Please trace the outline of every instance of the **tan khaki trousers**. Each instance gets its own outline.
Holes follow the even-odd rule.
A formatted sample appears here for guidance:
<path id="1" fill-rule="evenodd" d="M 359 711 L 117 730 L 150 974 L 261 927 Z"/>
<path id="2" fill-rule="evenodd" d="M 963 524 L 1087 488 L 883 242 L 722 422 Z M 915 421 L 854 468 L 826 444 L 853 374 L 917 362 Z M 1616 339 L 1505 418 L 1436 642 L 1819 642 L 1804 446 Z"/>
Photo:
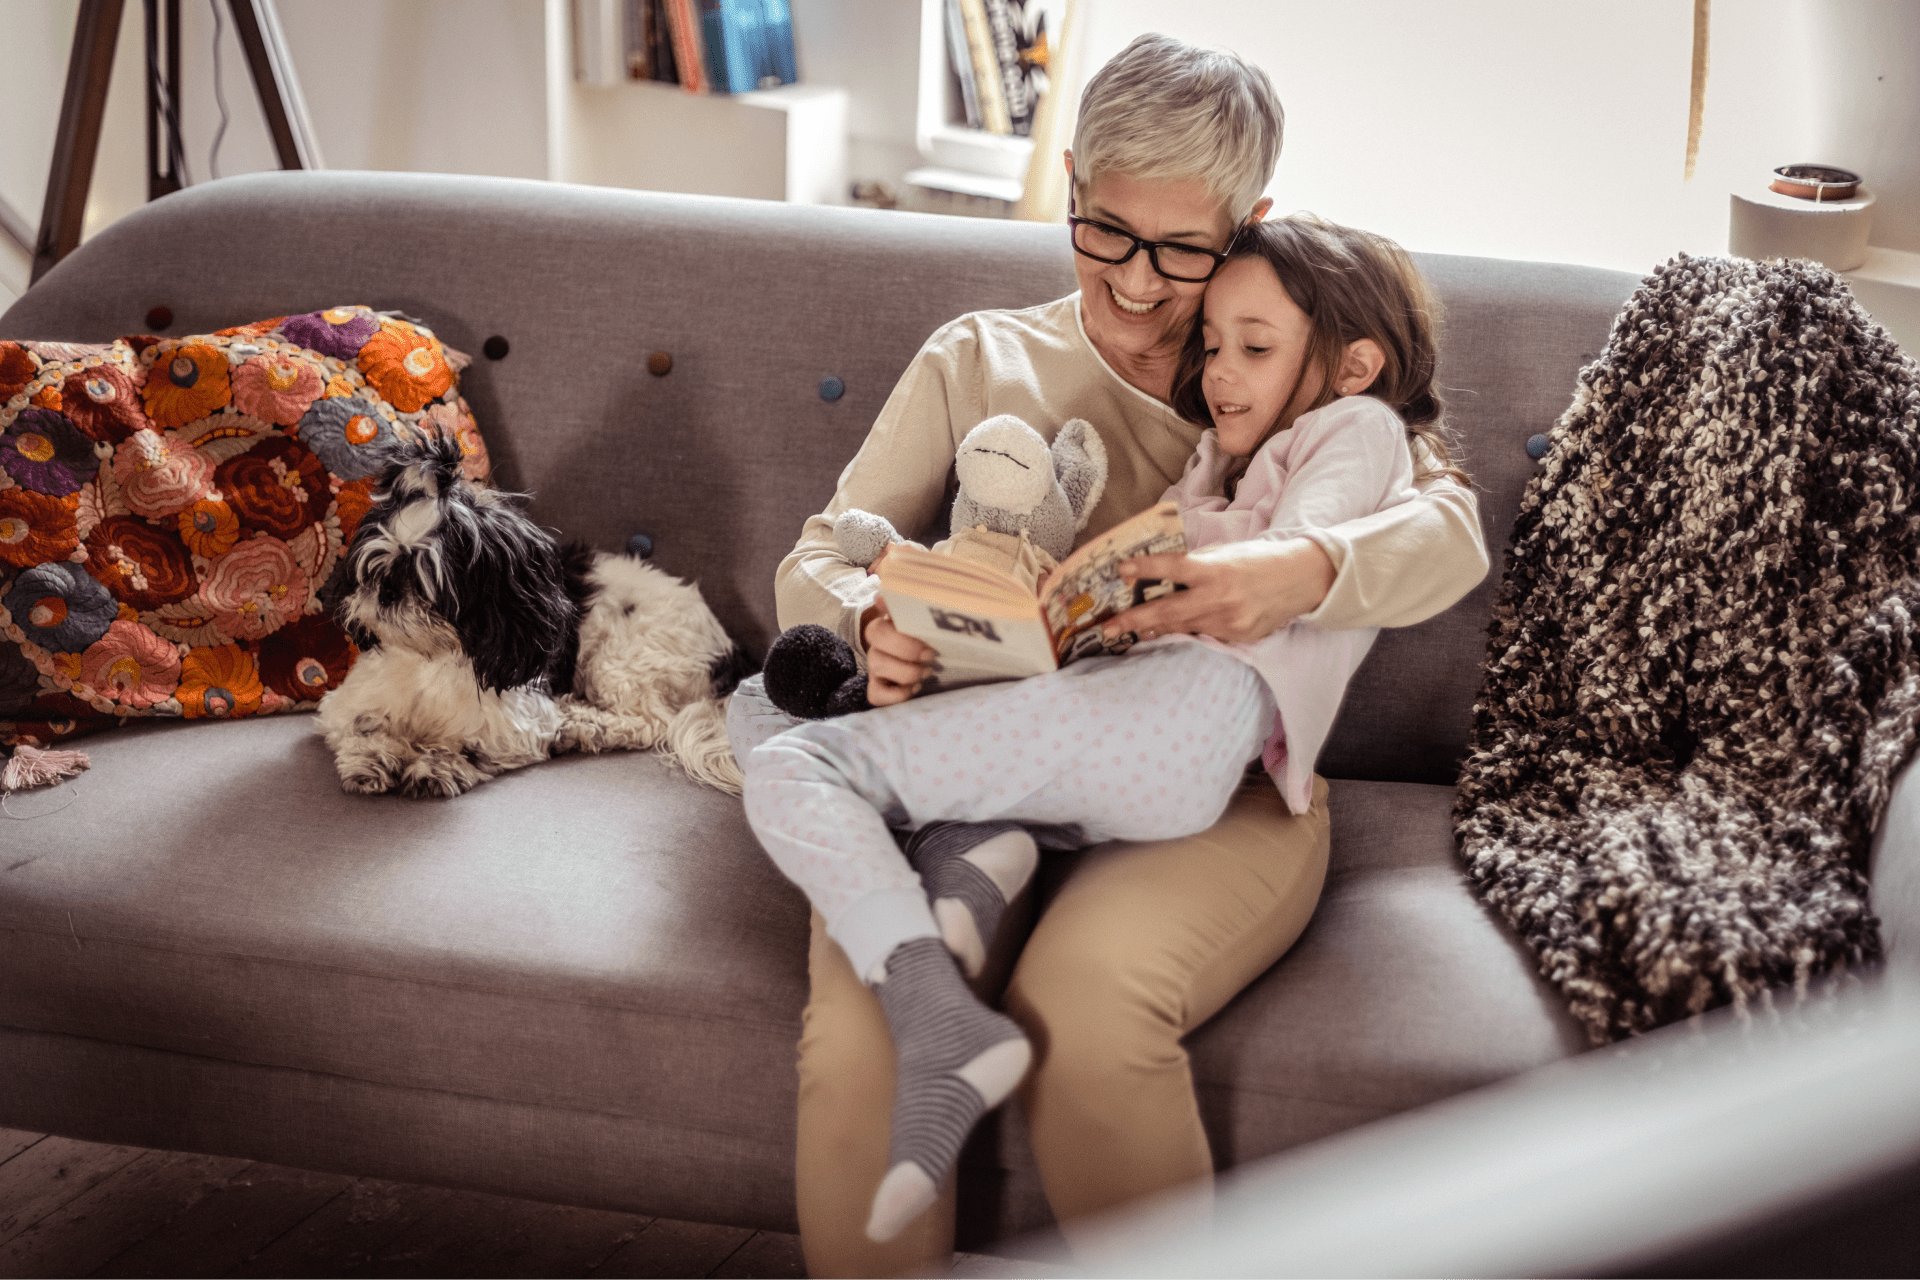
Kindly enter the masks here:
<path id="1" fill-rule="evenodd" d="M 1044 912 L 1015 965 L 1003 1004 L 1035 1044 L 1035 1064 L 1022 1088 L 1036 1160 L 1052 1208 L 1071 1241 L 1076 1220 L 1214 1173 L 1182 1039 L 1276 961 L 1304 930 L 1324 884 L 1329 845 L 1325 781 L 1315 778 L 1311 812 L 1294 816 L 1265 775 L 1253 775 L 1216 825 L 1193 837 L 1150 843 L 1115 842 L 1087 852 Z M 955 1196 L 951 1180 L 939 1201 L 890 1243 L 875 1245 L 863 1234 L 873 1195 L 886 1169 L 895 1059 L 884 1014 L 815 913 L 810 958 L 811 996 L 800 1041 L 797 1194 L 803 1251 L 812 1276 L 901 1276 L 945 1270 L 952 1252 Z"/>

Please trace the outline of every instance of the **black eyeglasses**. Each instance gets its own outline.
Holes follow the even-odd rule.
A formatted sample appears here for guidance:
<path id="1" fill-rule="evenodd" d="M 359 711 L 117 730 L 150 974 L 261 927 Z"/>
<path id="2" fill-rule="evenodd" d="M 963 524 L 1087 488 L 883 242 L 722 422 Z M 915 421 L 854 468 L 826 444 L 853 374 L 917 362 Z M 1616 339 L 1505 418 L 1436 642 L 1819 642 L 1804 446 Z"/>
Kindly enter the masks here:
<path id="1" fill-rule="evenodd" d="M 1123 264 L 1144 248 L 1155 271 L 1166 279 L 1186 283 L 1203 283 L 1209 280 L 1229 258 L 1228 252 L 1216 252 L 1190 244 L 1178 242 L 1150 242 L 1105 223 L 1080 217 L 1070 212 L 1068 217 L 1073 245 L 1076 251 L 1095 260 L 1113 265 Z"/>

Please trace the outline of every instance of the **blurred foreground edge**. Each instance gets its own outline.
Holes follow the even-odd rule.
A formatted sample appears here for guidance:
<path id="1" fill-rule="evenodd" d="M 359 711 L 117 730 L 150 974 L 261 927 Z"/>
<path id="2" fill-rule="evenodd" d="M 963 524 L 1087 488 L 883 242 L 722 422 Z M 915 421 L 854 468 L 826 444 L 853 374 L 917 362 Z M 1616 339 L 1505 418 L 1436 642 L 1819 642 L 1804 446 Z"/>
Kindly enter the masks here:
<path id="1" fill-rule="evenodd" d="M 1054 1254 L 1049 1267 L 1103 1276 L 1524 1276 L 1529 1275 L 1920 1276 L 1920 978 L 1896 969 L 1828 981 L 1803 1000 L 1739 1014 L 1726 1009 L 1256 1163 L 1221 1176 L 1212 1226 L 1193 1226 L 1205 1208 L 1189 1197 L 1171 1195 L 1100 1225 L 1096 1243 L 1073 1260 Z"/>

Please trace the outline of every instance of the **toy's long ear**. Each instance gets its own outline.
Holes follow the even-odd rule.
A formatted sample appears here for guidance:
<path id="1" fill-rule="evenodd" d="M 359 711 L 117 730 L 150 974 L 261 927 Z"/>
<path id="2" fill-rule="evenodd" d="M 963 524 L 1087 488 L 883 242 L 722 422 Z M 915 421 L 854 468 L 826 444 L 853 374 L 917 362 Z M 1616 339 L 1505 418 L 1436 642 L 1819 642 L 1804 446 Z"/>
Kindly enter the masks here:
<path id="1" fill-rule="evenodd" d="M 1103 495 L 1108 473 L 1108 461 L 1103 442 L 1089 422 L 1076 418 L 1063 425 L 1052 444 L 1055 473 L 1068 500 L 1077 531 L 1085 527 L 1093 510 Z"/>

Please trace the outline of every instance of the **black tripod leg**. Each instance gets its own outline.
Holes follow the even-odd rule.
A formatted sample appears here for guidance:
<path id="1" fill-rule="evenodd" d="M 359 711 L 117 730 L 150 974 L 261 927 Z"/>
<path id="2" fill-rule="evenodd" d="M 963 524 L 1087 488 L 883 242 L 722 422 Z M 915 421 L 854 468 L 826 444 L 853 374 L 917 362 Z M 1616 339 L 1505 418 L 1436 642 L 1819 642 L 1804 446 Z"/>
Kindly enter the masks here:
<path id="1" fill-rule="evenodd" d="M 72 47 L 62 105 L 30 278 L 35 281 L 79 244 L 123 9 L 123 0 L 81 0 Z"/>

